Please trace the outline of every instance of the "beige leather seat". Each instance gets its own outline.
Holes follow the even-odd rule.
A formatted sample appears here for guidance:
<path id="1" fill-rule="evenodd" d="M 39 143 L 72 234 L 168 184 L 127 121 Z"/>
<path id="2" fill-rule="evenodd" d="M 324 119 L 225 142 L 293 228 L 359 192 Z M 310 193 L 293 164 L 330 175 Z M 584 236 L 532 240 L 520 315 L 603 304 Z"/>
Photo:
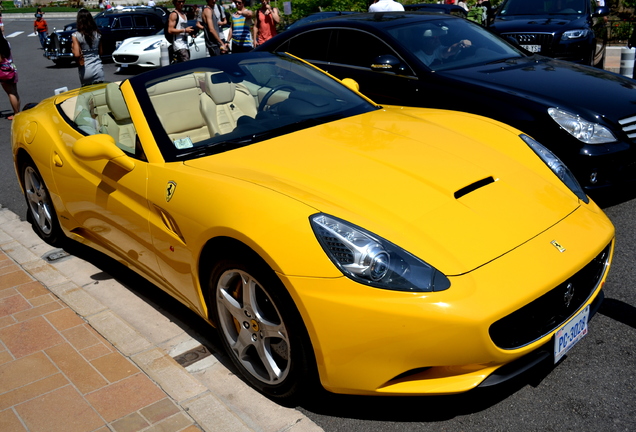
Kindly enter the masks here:
<path id="1" fill-rule="evenodd" d="M 122 94 L 117 83 L 109 83 L 106 87 L 105 94 L 106 104 L 108 108 L 109 112 L 102 115 L 100 133 L 104 133 L 113 137 L 118 147 L 131 154 L 135 153 L 136 132 Z"/>
<path id="2" fill-rule="evenodd" d="M 236 128 L 238 119 L 244 115 L 255 119 L 257 112 L 257 107 L 255 98 L 243 84 L 236 84 L 231 81 L 229 76 L 222 72 L 207 72 L 205 75 L 205 81 L 203 85 L 205 92 L 201 94 L 201 111 L 208 127 L 212 135 L 223 135 L 231 132 Z"/>
<path id="3" fill-rule="evenodd" d="M 165 131 L 173 142 L 181 139 L 188 138 L 194 143 L 210 138 L 207 125 L 201 113 L 198 102 L 201 92 L 199 81 L 195 75 L 189 74 L 163 82 L 148 88 L 150 99 Z"/>

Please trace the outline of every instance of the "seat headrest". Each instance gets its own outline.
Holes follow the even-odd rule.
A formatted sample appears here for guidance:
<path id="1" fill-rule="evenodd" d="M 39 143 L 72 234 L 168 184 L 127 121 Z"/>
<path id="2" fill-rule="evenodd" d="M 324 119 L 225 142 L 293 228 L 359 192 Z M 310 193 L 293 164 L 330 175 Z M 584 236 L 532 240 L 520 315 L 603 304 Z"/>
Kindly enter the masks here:
<path id="1" fill-rule="evenodd" d="M 106 98 L 106 103 L 114 118 L 118 121 L 129 119 L 130 115 L 122 94 L 119 88 L 118 83 L 109 83 L 106 88 L 105 94 Z"/>
<path id="2" fill-rule="evenodd" d="M 234 100 L 235 92 L 235 84 L 233 83 L 228 75 L 222 72 L 217 72 L 215 73 L 206 73 L 206 92 L 217 105 L 226 104 Z"/>

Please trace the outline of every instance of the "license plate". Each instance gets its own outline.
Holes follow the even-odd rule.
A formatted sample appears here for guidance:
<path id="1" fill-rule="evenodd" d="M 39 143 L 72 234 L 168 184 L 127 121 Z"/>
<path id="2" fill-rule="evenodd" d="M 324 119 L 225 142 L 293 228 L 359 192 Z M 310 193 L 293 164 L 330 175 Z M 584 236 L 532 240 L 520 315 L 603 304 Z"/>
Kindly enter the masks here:
<path id="1" fill-rule="evenodd" d="M 126 68 L 130 65 L 126 63 L 122 63 L 121 65 L 120 63 L 120 67 L 125 68 Z"/>
<path id="2" fill-rule="evenodd" d="M 521 45 L 521 47 L 531 52 L 540 52 L 541 50 L 541 45 Z"/>
<path id="3" fill-rule="evenodd" d="M 589 304 L 585 309 L 578 314 L 556 332 L 554 339 L 554 363 L 556 363 L 578 342 L 588 333 L 588 323 L 590 307 Z"/>
<path id="4" fill-rule="evenodd" d="M 51 60 L 57 60 L 57 56 L 49 56 L 48 58 Z"/>

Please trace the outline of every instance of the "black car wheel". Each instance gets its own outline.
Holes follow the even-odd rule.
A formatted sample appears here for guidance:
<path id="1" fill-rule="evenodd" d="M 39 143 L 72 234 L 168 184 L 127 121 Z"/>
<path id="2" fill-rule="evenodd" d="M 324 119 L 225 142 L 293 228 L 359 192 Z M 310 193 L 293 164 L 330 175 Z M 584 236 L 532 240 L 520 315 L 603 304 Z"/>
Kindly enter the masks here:
<path id="1" fill-rule="evenodd" d="M 305 328 L 298 312 L 284 287 L 273 272 L 265 266 L 252 262 L 245 264 L 235 259 L 219 261 L 213 268 L 210 278 L 210 299 L 212 299 L 212 312 L 222 342 L 233 363 L 251 385 L 266 395 L 283 403 L 297 399 L 310 384 L 312 357 L 311 348 Z"/>
<path id="2" fill-rule="evenodd" d="M 21 171 L 22 175 L 24 193 L 28 209 L 28 218 L 37 234 L 48 243 L 57 246 L 61 244 L 64 238 L 49 192 L 37 168 L 32 161 L 30 161 L 24 164 Z"/>

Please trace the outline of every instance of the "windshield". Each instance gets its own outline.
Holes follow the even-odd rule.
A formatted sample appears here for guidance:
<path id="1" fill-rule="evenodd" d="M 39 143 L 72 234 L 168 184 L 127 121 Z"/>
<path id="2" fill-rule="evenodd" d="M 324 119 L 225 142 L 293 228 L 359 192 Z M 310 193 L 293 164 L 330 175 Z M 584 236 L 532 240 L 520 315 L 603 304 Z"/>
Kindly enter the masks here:
<path id="1" fill-rule="evenodd" d="M 95 21 L 98 28 L 108 28 L 112 25 L 111 24 L 116 17 L 112 15 L 108 16 L 106 16 L 102 15 L 95 18 Z"/>
<path id="2" fill-rule="evenodd" d="M 507 0 L 502 6 L 499 13 L 500 16 L 521 15 L 577 15 L 585 13 L 586 9 L 586 4 L 590 0 Z"/>
<path id="3" fill-rule="evenodd" d="M 301 62 L 286 55 L 278 56 L 264 53 L 257 56 L 223 56 L 212 61 L 192 61 L 177 68 L 183 71 L 166 75 L 167 67 L 155 73 L 160 77 L 147 80 L 144 84 L 145 95 L 139 100 L 148 99 L 153 113 L 146 111 L 147 117 L 154 128 L 164 130 L 153 130 L 158 143 L 169 159 L 174 158 L 180 159 L 225 151 L 331 121 L 377 109 L 376 107 L 332 78 Z"/>
<path id="4" fill-rule="evenodd" d="M 480 26 L 464 19 L 441 19 L 421 21 L 411 25 L 401 24 L 388 30 L 389 34 L 418 58 L 426 66 L 434 71 L 475 66 L 525 56 L 519 50 L 486 30 Z"/>

